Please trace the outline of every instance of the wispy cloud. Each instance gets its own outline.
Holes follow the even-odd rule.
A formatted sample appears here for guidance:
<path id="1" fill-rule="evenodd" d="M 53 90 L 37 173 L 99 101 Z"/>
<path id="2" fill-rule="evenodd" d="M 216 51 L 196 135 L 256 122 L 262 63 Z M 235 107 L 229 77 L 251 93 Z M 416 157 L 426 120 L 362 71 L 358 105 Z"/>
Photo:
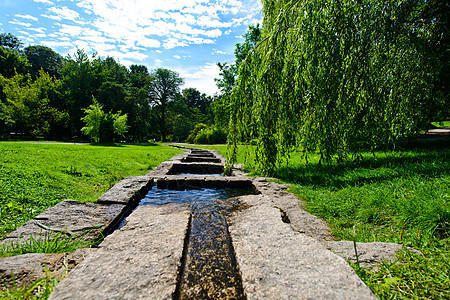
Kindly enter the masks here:
<path id="1" fill-rule="evenodd" d="M 27 23 L 18 21 L 16 20 L 12 20 L 14 21 L 9 21 L 10 25 L 11 24 L 27 27 L 31 27 L 32 25 L 31 23 Z"/>
<path id="2" fill-rule="evenodd" d="M 213 52 L 210 54 L 214 55 L 227 54 L 229 53 L 220 50 L 214 49 L 213 48 Z"/>
<path id="3" fill-rule="evenodd" d="M 107 1 L 83 0 L 75 4 L 93 16 L 92 25 L 106 36 L 122 41 L 130 47 L 133 45 L 147 47 L 163 47 L 167 49 L 178 47 L 185 47 L 191 44 L 210 44 L 224 33 L 218 28 L 230 28 L 235 22 L 225 22 L 221 20 L 220 15 L 227 14 L 236 14 L 242 7 L 241 1 L 230 1 L 223 3 L 217 0 L 212 1 L 200 0 L 190 0 L 178 1 L 174 0 L 156 1 L 141 0 L 129 1 L 111 0 Z M 54 13 L 44 16 L 58 20 L 66 19 L 74 21 L 79 18 L 79 14 L 65 7 L 61 8 L 52 7 L 48 10 Z"/>
<path id="4" fill-rule="evenodd" d="M 34 17 L 35 16 L 28 15 L 16 14 L 15 17 L 17 17 L 30 20 L 34 21 L 38 21 L 38 18 Z"/>
<path id="5" fill-rule="evenodd" d="M 191 86 L 211 94 L 217 91 L 214 80 L 219 74 L 218 68 L 213 61 L 218 60 L 231 62 L 234 58 L 232 49 L 248 25 L 256 23 L 261 17 L 259 0 L 86 0 L 31 0 L 28 5 L 10 12 L 11 15 L 0 16 L 2 30 L 16 32 L 24 42 L 40 44 L 53 48 L 62 55 L 73 54 L 77 48 L 82 48 L 89 54 L 95 51 L 102 57 L 111 56 L 127 66 L 134 63 L 147 65 L 149 69 L 157 66 L 177 70 L 186 80 L 186 86 Z"/>
<path id="6" fill-rule="evenodd" d="M 44 34 L 47 29 L 43 27 L 35 28 L 31 28 L 31 27 L 27 29 L 38 33 L 39 34 Z"/>
<path id="7" fill-rule="evenodd" d="M 48 4 L 53 5 L 54 3 L 52 1 L 48 0 L 33 0 L 34 2 Z"/>
<path id="8" fill-rule="evenodd" d="M 49 17 L 56 20 L 60 21 L 64 19 L 64 20 L 68 20 L 75 21 L 79 18 L 79 13 L 64 6 L 60 8 L 58 7 L 53 7 L 49 8 L 49 11 L 55 14 L 53 15 L 47 16 Z"/>

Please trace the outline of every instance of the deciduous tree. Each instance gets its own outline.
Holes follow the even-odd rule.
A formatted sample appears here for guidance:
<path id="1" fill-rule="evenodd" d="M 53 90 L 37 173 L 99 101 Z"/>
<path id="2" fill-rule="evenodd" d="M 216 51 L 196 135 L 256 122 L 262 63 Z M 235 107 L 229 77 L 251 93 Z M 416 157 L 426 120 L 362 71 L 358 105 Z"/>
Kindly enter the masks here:
<path id="1" fill-rule="evenodd" d="M 159 128 L 161 135 L 162 141 L 166 141 L 167 131 L 166 120 L 169 103 L 176 99 L 176 97 L 180 90 L 180 88 L 183 83 L 183 79 L 175 72 L 167 69 L 159 68 L 151 72 L 150 76 L 149 93 L 150 104 L 158 119 L 159 123 Z"/>

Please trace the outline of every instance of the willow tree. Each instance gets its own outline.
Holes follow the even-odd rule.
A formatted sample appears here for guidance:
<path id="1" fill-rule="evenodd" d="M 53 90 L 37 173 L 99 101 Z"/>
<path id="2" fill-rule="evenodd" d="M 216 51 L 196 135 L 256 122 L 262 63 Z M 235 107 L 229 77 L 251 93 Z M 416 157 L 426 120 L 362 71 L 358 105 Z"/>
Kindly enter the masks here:
<path id="1" fill-rule="evenodd" d="M 240 65 L 238 81 L 233 91 L 233 118 L 230 125 L 230 140 L 234 148 L 248 136 L 257 136 L 259 140 L 256 153 L 259 170 L 270 175 L 292 149 L 306 151 L 319 151 L 323 160 L 335 157 L 342 159 L 361 149 L 374 149 L 396 145 L 400 139 L 415 136 L 429 120 L 424 111 L 431 106 L 440 107 L 447 101 L 445 96 L 434 88 L 439 70 L 439 58 L 428 49 L 434 22 L 421 19 L 421 11 L 427 0 L 413 0 L 409 1 L 397 0 L 386 1 L 370 0 L 295 0 L 263 0 L 263 13 L 262 40 Z"/>

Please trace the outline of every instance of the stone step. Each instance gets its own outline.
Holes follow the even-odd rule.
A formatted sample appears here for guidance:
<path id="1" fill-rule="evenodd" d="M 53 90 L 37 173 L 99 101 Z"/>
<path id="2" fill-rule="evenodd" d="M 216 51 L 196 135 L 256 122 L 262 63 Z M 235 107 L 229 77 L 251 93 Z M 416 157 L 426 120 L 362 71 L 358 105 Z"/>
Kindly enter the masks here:
<path id="1" fill-rule="evenodd" d="M 219 158 L 203 156 L 188 156 L 182 159 L 183 162 L 206 162 L 217 163 L 221 163 L 221 159 Z"/>

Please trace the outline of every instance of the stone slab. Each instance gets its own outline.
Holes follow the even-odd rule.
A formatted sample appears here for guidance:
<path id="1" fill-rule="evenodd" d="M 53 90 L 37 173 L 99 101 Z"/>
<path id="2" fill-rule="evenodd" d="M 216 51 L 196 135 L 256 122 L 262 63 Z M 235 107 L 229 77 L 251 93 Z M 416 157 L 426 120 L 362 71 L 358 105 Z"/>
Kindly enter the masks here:
<path id="1" fill-rule="evenodd" d="M 184 162 L 202 162 L 217 163 L 221 163 L 221 159 L 219 158 L 212 157 L 206 156 L 190 156 L 190 155 L 181 160 Z"/>
<path id="2" fill-rule="evenodd" d="M 181 173 L 204 174 L 218 174 L 224 172 L 224 168 L 223 164 L 211 163 L 204 163 L 201 162 L 197 163 L 173 163 L 171 167 L 169 172 L 160 175 L 175 175 Z"/>
<path id="3" fill-rule="evenodd" d="M 150 188 L 153 183 L 151 177 L 147 176 L 131 176 L 133 177 L 128 177 L 122 180 L 117 183 L 100 197 L 97 201 L 99 203 L 111 203 L 126 204 L 130 204 L 144 197 Z"/>
<path id="4" fill-rule="evenodd" d="M 189 212 L 179 206 L 173 205 L 139 207 L 128 217 L 125 225 L 107 237 L 100 245 L 96 252 L 91 254 L 80 264 L 69 273 L 54 290 L 49 299 L 171 299 L 176 287 L 177 273 L 183 250 L 185 236 L 188 226 Z"/>
<path id="5" fill-rule="evenodd" d="M 150 177 L 155 176 L 163 176 L 169 174 L 171 171 L 175 162 L 171 161 L 167 161 L 162 163 L 149 172 L 146 176 Z"/>
<path id="6" fill-rule="evenodd" d="M 6 236 L 2 243 L 18 242 L 18 240 L 29 240 L 31 235 L 35 237 L 60 234 L 61 232 L 76 235 L 82 234 L 84 229 L 94 226 L 95 228 L 87 231 L 81 240 L 91 240 L 99 238 L 108 227 L 115 221 L 125 208 L 123 204 L 109 204 L 85 203 L 73 200 L 65 200 L 49 208 L 36 217 L 28 221 L 22 226 L 18 228 Z"/>
<path id="7" fill-rule="evenodd" d="M 58 253 L 54 254 L 36 253 L 30 253 L 22 255 L 10 257 L 0 257 L 0 290 L 5 290 L 6 287 L 11 287 L 15 286 L 19 287 L 29 287 L 37 280 L 46 277 L 46 272 L 47 270 L 47 275 L 58 280 L 72 269 L 83 260 L 88 253 L 96 249 L 79 249 L 73 253 Z"/>
<path id="8" fill-rule="evenodd" d="M 273 204 L 267 196 L 258 195 L 241 197 L 241 200 L 252 206 L 236 214 L 230 220 L 230 231 L 239 267 L 241 272 L 244 290 L 248 299 L 377 299 L 370 290 L 361 280 L 343 258 L 326 249 L 322 243 L 306 235 L 293 231 L 289 225 L 281 221 L 280 212 Z"/>
<path id="9" fill-rule="evenodd" d="M 288 186 L 274 182 L 268 182 L 264 179 L 256 178 L 253 183 L 257 190 L 262 194 L 270 197 L 275 206 L 285 213 L 292 229 L 298 232 L 303 233 L 320 241 L 332 241 L 333 239 L 328 224 L 320 218 L 309 213 L 306 210 L 302 209 L 302 203 L 296 196 L 286 191 L 287 187 Z"/>

